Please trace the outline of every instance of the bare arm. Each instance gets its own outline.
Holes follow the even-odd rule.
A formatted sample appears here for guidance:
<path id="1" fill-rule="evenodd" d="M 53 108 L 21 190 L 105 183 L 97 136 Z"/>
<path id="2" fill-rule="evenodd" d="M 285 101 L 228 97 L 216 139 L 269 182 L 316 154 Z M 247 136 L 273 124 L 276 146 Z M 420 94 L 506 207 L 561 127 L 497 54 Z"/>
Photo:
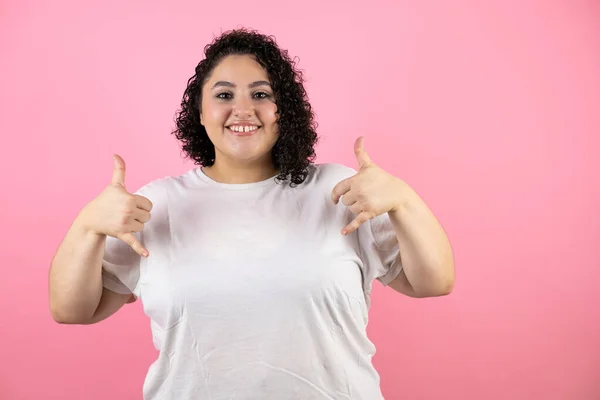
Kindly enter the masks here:
<path id="1" fill-rule="evenodd" d="M 103 288 L 102 279 L 102 267 L 107 235 L 120 239 L 133 248 L 139 255 L 148 256 L 148 252 L 137 239 L 133 233 L 142 231 L 144 223 L 149 221 L 152 204 L 148 198 L 128 193 L 125 187 L 125 164 L 121 157 L 114 155 L 115 164 L 112 181 L 101 194 L 84 207 L 71 226 L 61 243 L 52 261 L 49 273 L 49 300 L 51 315 L 57 322 L 72 324 L 91 324 L 107 318 L 118 310 L 126 303 L 136 301 L 132 294 L 119 294 Z"/>
<path id="2" fill-rule="evenodd" d="M 406 184 L 398 197 L 402 200 L 396 211 L 390 211 L 388 215 L 394 227 L 401 249 L 402 272 L 389 286 L 399 292 L 412 297 L 431 297 L 447 295 L 452 291 L 454 283 L 454 266 L 453 253 L 449 240 L 442 227 L 432 212 L 422 199 Z"/>
<path id="3" fill-rule="evenodd" d="M 86 228 L 83 213 L 73 223 L 60 245 L 52 262 L 49 274 L 49 299 L 51 315 L 58 323 L 75 324 L 88 324 L 98 322 L 109 317 L 121 308 L 133 296 L 116 293 L 104 288 L 102 284 L 102 261 L 106 239 L 106 235 L 98 234 Z"/>
<path id="4" fill-rule="evenodd" d="M 133 295 L 123 294 L 117 293 L 103 287 L 101 298 L 99 304 L 90 320 L 81 322 L 80 324 L 93 324 L 108 318 L 115 313 L 125 304 L 134 302 L 137 298 Z"/>
<path id="5" fill-rule="evenodd" d="M 383 170 L 372 161 L 364 149 L 364 137 L 359 137 L 355 143 L 355 154 L 360 168 L 357 174 L 338 183 L 332 191 L 332 200 L 336 205 L 342 197 L 342 201 L 357 217 L 341 231 L 345 235 L 356 230 L 363 223 L 386 212 L 393 226 L 400 248 L 400 259 L 403 268 L 398 277 L 388 285 L 397 291 L 411 297 L 430 297 L 448 295 L 454 288 L 454 262 L 452 248 L 446 233 L 429 207 L 407 183 Z"/>

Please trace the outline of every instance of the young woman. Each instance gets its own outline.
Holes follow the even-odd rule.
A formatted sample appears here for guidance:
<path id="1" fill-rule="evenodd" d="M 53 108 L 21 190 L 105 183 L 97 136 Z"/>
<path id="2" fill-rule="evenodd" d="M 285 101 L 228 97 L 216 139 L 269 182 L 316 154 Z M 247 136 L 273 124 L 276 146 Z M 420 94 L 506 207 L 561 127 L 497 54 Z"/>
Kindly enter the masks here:
<path id="1" fill-rule="evenodd" d="M 159 357 L 150 367 L 143 389 L 144 399 L 382 399 L 379 377 L 370 360 L 376 350 L 366 334 L 370 295 L 374 279 L 408 296 L 421 297 L 447 295 L 453 287 L 454 271 L 451 245 L 434 215 L 409 185 L 378 167 L 366 154 L 361 136 L 354 144 L 358 170 L 335 164 L 314 164 L 315 125 L 300 73 L 272 37 L 241 29 L 225 33 L 208 46 L 185 91 L 174 134 L 197 167 L 182 175 L 154 180 L 132 194 L 125 187 L 125 162 L 116 155 L 112 182 L 80 212 L 57 251 L 50 270 L 50 309 L 58 323 L 93 324 L 110 316 L 127 303 L 139 298 L 149 319 Z"/>

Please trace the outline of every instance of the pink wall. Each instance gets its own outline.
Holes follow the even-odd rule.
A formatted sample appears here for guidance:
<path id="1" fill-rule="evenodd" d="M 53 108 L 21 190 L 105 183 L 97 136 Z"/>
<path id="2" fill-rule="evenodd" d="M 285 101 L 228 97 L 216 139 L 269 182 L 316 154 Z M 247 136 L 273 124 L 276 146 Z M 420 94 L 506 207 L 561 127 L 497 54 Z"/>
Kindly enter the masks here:
<path id="1" fill-rule="evenodd" d="M 128 187 L 135 188 L 164 174 L 177 174 L 192 167 L 180 159 L 178 143 L 168 134 L 183 91 L 204 44 L 222 29 L 245 25 L 271 33 L 300 60 L 320 123 L 319 161 L 355 165 L 352 144 L 358 135 L 367 135 L 366 147 L 372 159 L 414 186 L 434 209 L 450 235 L 456 254 L 457 280 L 454 294 L 441 299 L 412 300 L 378 287 L 374 297 L 369 332 L 378 349 L 375 359 L 387 399 L 563 399 L 590 400 L 600 398 L 599 216 L 600 192 L 600 4 L 593 1 L 464 1 L 368 1 L 369 5 L 307 0 L 285 11 L 280 1 L 180 2 L 98 2 L 93 6 L 76 1 L 57 2 L 4 0 L 0 8 L 0 113 L 2 190 L 0 213 L 2 225 L 0 297 L 0 398 L 11 400 L 56 399 L 139 399 L 146 370 L 154 358 L 148 322 L 137 302 L 104 323 L 85 327 L 56 325 L 49 315 L 47 300 L 47 270 L 56 246 L 81 206 L 99 192 L 112 176 L 112 152 L 119 152 L 128 163 Z"/>

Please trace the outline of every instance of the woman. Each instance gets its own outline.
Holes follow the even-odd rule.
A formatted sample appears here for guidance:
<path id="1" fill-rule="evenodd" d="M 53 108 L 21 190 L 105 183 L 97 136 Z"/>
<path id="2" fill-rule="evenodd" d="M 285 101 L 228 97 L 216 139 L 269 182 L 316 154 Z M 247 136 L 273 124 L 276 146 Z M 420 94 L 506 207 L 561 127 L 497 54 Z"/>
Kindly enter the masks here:
<path id="1" fill-rule="evenodd" d="M 143 387 L 144 399 L 382 399 L 378 376 L 370 360 L 376 349 L 366 336 L 370 292 L 375 279 L 410 297 L 443 296 L 452 290 L 454 275 L 452 253 L 447 237 L 427 206 L 407 184 L 378 167 L 365 152 L 362 137 L 355 144 L 358 171 L 336 164 L 312 164 L 316 135 L 312 111 L 299 74 L 285 51 L 281 51 L 273 39 L 244 29 L 225 33 L 205 49 L 206 56 L 188 83 L 174 132 L 188 156 L 200 166 L 180 176 L 157 179 L 131 195 L 125 187 L 125 162 L 117 155 L 111 184 L 80 212 L 54 256 L 49 277 L 51 313 L 60 323 L 93 324 L 110 316 L 128 302 L 140 298 L 151 321 L 152 335 L 160 355 L 150 368 Z"/>

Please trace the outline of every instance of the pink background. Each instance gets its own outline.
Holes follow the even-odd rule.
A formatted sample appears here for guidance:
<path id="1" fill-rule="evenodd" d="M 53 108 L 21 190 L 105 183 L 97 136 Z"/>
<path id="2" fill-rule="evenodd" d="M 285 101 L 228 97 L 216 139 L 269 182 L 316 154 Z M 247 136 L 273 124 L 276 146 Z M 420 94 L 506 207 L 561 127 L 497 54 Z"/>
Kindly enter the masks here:
<path id="1" fill-rule="evenodd" d="M 0 398 L 12 400 L 57 399 L 139 399 L 146 370 L 156 355 L 151 343 L 149 323 L 137 302 L 103 323 L 92 326 L 63 326 L 51 321 L 47 298 L 47 270 L 54 251 L 76 213 L 111 180 L 113 151 L 122 155 L 128 164 L 127 186 L 133 190 L 152 179 L 185 171 L 193 165 L 181 159 L 178 144 L 169 132 L 187 80 L 201 56 L 201 49 L 220 31 L 243 25 L 273 34 L 300 61 L 322 134 L 318 160 L 356 166 L 352 146 L 357 135 L 366 135 L 365 147 L 374 161 L 412 185 L 432 207 L 447 230 L 455 249 L 457 276 L 455 291 L 450 297 L 416 300 L 376 287 L 368 332 L 379 350 L 375 358 L 386 399 L 600 399 L 599 217 L 600 183 L 600 3 L 592 1 L 457 1 L 372 1 L 354 4 L 310 0 L 295 4 L 278 1 L 178 2 L 101 2 L 4 0 L 0 6 L 0 132 L 2 272 L 0 283 Z"/>

